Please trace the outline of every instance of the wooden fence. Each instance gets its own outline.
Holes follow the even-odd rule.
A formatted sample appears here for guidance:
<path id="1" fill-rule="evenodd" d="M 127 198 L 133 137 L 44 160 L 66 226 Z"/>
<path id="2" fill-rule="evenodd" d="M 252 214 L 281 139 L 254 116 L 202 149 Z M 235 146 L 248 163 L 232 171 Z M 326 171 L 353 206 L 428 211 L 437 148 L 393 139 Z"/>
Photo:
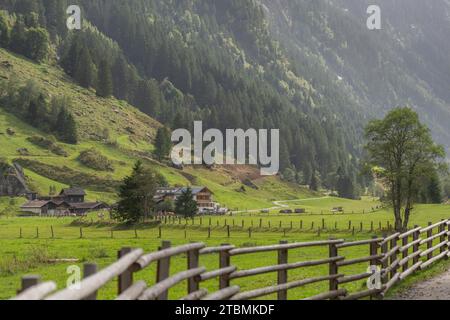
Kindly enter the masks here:
<path id="1" fill-rule="evenodd" d="M 387 236 L 358 241 L 348 242 L 344 240 L 331 240 L 297 243 L 281 242 L 275 245 L 239 248 L 227 244 L 217 247 L 208 247 L 203 243 L 195 243 L 172 247 L 170 242 L 164 240 L 158 251 L 146 254 L 142 249 L 125 248 L 119 251 L 117 262 L 97 272 L 97 265 L 89 264 L 84 265 L 84 279 L 77 290 L 69 288 L 56 292 L 56 284 L 52 282 L 39 283 L 39 278 L 35 276 L 22 278 L 22 288 L 14 299 L 19 300 L 95 300 L 100 289 L 114 279 L 118 277 L 118 287 L 117 300 L 168 300 L 170 288 L 187 281 L 186 295 L 181 300 L 250 300 L 276 294 L 279 300 L 287 300 L 289 291 L 311 284 L 327 282 L 329 290 L 305 300 L 326 300 L 331 299 L 352 300 L 370 297 L 381 298 L 396 284 L 415 272 L 423 269 L 440 260 L 450 256 L 449 246 L 450 242 L 450 220 L 444 220 L 438 223 L 430 223 L 426 228 L 416 227 L 403 234 L 397 233 Z M 380 270 L 381 284 L 379 288 L 350 293 L 342 287 L 346 284 L 369 279 L 373 274 L 367 271 L 359 274 L 345 274 L 343 268 L 350 265 L 379 266 Z M 240 270 L 233 264 L 233 260 L 241 256 L 276 251 L 278 258 L 277 264 L 250 269 Z M 238 286 L 233 284 L 234 280 L 271 273 L 277 273 L 277 283 L 270 286 L 244 291 Z M 328 249 L 328 255 L 317 260 L 289 262 L 288 258 L 290 251 L 308 248 L 324 248 Z M 318 276 L 299 280 L 289 280 L 289 271 L 316 266 L 328 266 L 328 272 Z M 150 285 L 142 281 L 134 282 L 133 277 L 136 273 L 145 269 L 152 264 L 157 264 L 155 282 Z M 171 275 L 171 258 L 181 255 L 187 255 L 187 270 Z M 216 255 L 219 263 L 218 269 L 208 270 L 200 265 L 200 258 L 205 255 Z M 367 256 L 349 259 L 342 254 L 344 250 L 351 247 L 367 248 Z M 201 286 L 206 280 L 218 280 L 218 291 L 209 292 Z"/>
<path id="2" fill-rule="evenodd" d="M 278 221 L 270 219 L 266 220 L 259 218 L 255 220 L 251 219 L 250 221 L 243 219 L 242 220 L 231 218 L 217 219 L 213 222 L 212 217 L 188 218 L 183 218 L 176 216 L 167 216 L 163 217 L 157 217 L 157 220 L 163 225 L 176 228 L 183 228 L 192 227 L 203 228 L 210 233 L 216 228 L 233 229 L 239 231 L 246 231 L 251 228 L 253 232 L 269 232 L 273 231 L 278 232 L 314 232 L 320 233 L 329 231 L 338 232 L 351 232 L 353 235 L 358 232 L 362 232 L 366 231 L 370 232 L 379 231 L 391 231 L 394 227 L 389 220 L 383 221 L 356 221 L 352 220 L 344 221 L 328 221 L 324 218 L 317 221 L 305 221 L 302 219 L 296 221 L 292 220 L 282 220 Z"/>

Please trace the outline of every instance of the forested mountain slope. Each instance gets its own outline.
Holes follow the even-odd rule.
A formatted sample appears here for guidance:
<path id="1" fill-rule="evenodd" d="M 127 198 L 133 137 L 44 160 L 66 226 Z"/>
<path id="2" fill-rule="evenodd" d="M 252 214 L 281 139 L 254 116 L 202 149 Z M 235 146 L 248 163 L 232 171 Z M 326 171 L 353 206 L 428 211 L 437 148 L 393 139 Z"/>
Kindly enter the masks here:
<path id="1" fill-rule="evenodd" d="M 321 90 L 340 90 L 353 102 L 363 107 L 368 117 L 376 116 L 396 106 L 409 105 L 418 111 L 423 120 L 429 125 L 438 141 L 449 149 L 450 130 L 448 124 L 450 120 L 450 54 L 450 3 L 446 0 L 429 1 L 411 0 L 382 0 L 375 3 L 380 6 L 381 12 L 382 30 L 370 31 L 366 26 L 366 21 L 369 16 L 365 11 L 374 1 L 358 0 L 319 0 L 315 1 L 295 0 L 261 1 L 270 19 L 274 36 L 286 46 L 298 65 L 300 73 L 323 79 L 321 85 L 328 84 Z"/>

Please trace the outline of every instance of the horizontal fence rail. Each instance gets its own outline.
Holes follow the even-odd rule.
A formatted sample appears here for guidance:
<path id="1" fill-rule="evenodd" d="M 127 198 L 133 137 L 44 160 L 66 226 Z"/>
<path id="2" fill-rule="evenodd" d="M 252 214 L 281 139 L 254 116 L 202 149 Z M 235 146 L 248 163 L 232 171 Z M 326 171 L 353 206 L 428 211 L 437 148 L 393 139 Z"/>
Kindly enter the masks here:
<path id="1" fill-rule="evenodd" d="M 424 269 L 436 262 L 450 257 L 450 220 L 443 220 L 434 224 L 430 223 L 423 228 L 417 226 L 404 233 L 395 233 L 370 239 L 349 242 L 342 239 L 294 243 L 283 241 L 275 245 L 238 248 L 227 243 L 217 247 L 208 247 L 203 243 L 194 243 L 173 247 L 169 241 L 163 241 L 158 251 L 145 254 L 142 249 L 124 248 L 118 252 L 118 261 L 97 272 L 97 265 L 89 264 L 84 265 L 84 278 L 76 289 L 68 288 L 58 291 L 55 283 L 51 281 L 41 283 L 38 276 L 27 276 L 22 279 L 22 286 L 14 300 L 95 300 L 99 291 L 114 279 L 118 279 L 118 290 L 116 300 L 168 300 L 170 290 L 181 283 L 187 282 L 187 290 L 181 300 L 247 300 L 270 296 L 276 294 L 279 300 L 287 300 L 289 292 L 315 283 L 327 283 L 328 290 L 303 300 L 353 300 L 367 298 L 383 298 L 392 287 L 414 273 Z M 276 253 L 278 263 L 247 269 L 240 269 L 233 262 L 243 256 L 268 253 Z M 233 281 L 264 274 L 276 274 L 276 279 L 272 285 L 244 291 Z M 289 252 L 305 248 L 316 248 L 329 253 L 325 256 L 315 260 L 301 261 L 288 261 Z M 325 266 L 328 272 L 302 279 L 289 277 L 289 271 L 318 266 Z M 146 269 L 156 263 L 156 275 L 154 283 L 150 285 L 144 281 L 134 281 L 134 275 Z M 380 282 L 357 292 L 351 292 L 342 286 L 352 283 L 366 281 L 378 274 Z M 186 270 L 171 274 L 171 259 L 177 256 L 185 257 L 187 261 Z M 208 270 L 200 264 L 201 258 L 205 255 L 218 257 L 218 269 Z M 368 253 L 357 257 L 347 258 L 346 251 L 350 248 L 355 248 Z M 217 281 L 218 287 L 217 291 L 211 292 L 201 286 L 207 281 Z M 347 267 L 356 265 L 361 266 L 361 273 L 348 274 Z"/>

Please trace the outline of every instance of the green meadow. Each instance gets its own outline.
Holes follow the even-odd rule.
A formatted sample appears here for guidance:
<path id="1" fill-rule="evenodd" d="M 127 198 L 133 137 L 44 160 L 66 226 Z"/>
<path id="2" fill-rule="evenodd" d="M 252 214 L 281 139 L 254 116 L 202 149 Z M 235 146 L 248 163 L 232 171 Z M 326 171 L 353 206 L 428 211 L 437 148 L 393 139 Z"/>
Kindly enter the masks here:
<path id="1" fill-rule="evenodd" d="M 392 223 L 391 215 L 388 210 L 383 209 L 372 213 L 336 214 L 314 214 L 282 216 L 275 212 L 268 214 L 244 214 L 222 217 L 198 217 L 193 220 L 181 220 L 181 226 L 177 219 L 174 224 L 161 222 L 160 228 L 155 222 L 150 222 L 133 227 L 126 228 L 107 220 L 101 221 L 96 213 L 82 219 L 66 218 L 22 218 L 15 216 L 1 216 L 0 221 L 0 300 L 12 297 L 20 284 L 20 277 L 29 274 L 40 274 L 43 280 L 55 280 L 60 288 L 64 288 L 68 277 L 67 266 L 74 264 L 81 266 L 87 262 L 94 262 L 103 268 L 116 260 L 118 250 L 123 247 L 143 248 L 147 252 L 157 250 L 162 240 L 170 240 L 173 246 L 193 242 L 202 242 L 210 246 L 230 243 L 238 247 L 250 247 L 277 243 L 282 240 L 293 242 L 324 240 L 331 238 L 351 240 L 367 239 L 374 235 L 381 235 L 386 232 L 387 222 Z M 449 206 L 419 205 L 412 218 L 411 225 L 425 225 L 429 222 L 436 222 L 450 216 Z M 276 253 L 262 253 L 232 257 L 232 264 L 242 269 L 249 269 L 277 263 Z M 276 281 L 276 273 L 233 280 L 232 284 L 240 285 L 243 291 L 273 285 Z M 312 260 L 328 257 L 328 247 L 293 250 L 289 252 L 289 262 Z M 327 290 L 328 283 L 324 282 L 289 291 L 289 299 L 299 299 L 314 295 Z M 326 274 L 328 266 L 289 270 L 290 281 Z M 346 199 L 322 199 L 305 201 L 317 212 L 330 205 L 348 204 Z M 339 254 L 351 258 L 369 255 L 369 246 L 360 246 L 340 250 Z M 135 279 L 148 281 L 149 285 L 155 281 L 155 264 L 138 273 Z M 99 292 L 99 299 L 114 299 L 116 292 L 117 282 L 113 281 Z M 201 256 L 201 265 L 210 270 L 218 268 L 218 255 Z M 184 255 L 172 259 L 171 274 L 186 268 L 187 261 Z M 348 275 L 361 273 L 367 270 L 367 263 L 341 268 L 340 271 Z M 170 290 L 170 299 L 182 298 L 187 286 L 183 283 Z M 344 286 L 351 291 L 361 290 L 365 285 L 364 280 Z M 218 290 L 218 280 L 210 280 L 201 285 L 211 291 Z M 53 259 L 78 259 L 78 263 L 48 263 Z M 326 227 L 319 235 L 316 228 L 312 229 L 310 225 L 313 221 L 316 227 L 320 227 L 324 219 Z M 355 233 L 348 229 L 349 220 L 357 227 Z M 426 273 L 431 274 L 442 267 L 440 263 Z M 364 199 L 361 204 L 363 208 L 374 200 Z M 369 231 L 372 220 L 375 225 L 374 231 Z M 251 237 L 248 230 L 253 223 Z M 382 223 L 382 231 L 378 227 L 378 222 Z M 10 204 L 4 197 L 2 203 Z M 231 233 L 228 239 L 228 224 Z M 337 221 L 338 230 L 333 229 Z M 208 238 L 208 228 L 212 231 Z M 363 231 L 359 229 L 362 221 Z M 276 298 L 272 295 L 264 298 Z M 242 220 L 246 226 L 241 227 Z M 304 227 L 300 229 L 301 220 Z M 289 228 L 293 221 L 293 229 Z M 263 227 L 259 228 L 262 220 Z"/>

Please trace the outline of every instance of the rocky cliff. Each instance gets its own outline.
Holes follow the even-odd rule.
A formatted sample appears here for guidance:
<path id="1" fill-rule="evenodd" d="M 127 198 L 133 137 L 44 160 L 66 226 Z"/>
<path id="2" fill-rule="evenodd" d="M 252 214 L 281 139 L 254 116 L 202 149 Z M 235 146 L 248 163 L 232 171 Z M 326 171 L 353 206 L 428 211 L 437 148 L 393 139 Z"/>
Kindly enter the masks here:
<path id="1" fill-rule="evenodd" d="M 21 196 L 27 194 L 29 191 L 27 187 L 25 177 L 22 169 L 19 165 L 15 164 L 12 166 L 2 163 L 4 164 L 0 164 L 0 196 Z"/>

